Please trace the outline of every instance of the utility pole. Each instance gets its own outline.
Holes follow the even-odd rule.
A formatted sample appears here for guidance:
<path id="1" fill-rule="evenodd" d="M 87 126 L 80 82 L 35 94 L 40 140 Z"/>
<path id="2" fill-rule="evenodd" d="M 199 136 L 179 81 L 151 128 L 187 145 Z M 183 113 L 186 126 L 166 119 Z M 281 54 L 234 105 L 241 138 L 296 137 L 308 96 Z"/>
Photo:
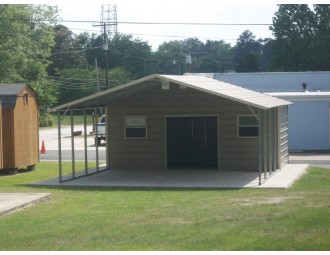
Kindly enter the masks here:
<path id="1" fill-rule="evenodd" d="M 109 87 L 108 69 L 108 47 L 107 38 L 106 29 L 106 25 L 107 24 L 103 23 L 104 29 L 104 34 L 103 49 L 105 54 L 106 70 L 106 89 L 110 88 Z"/>
<path id="2" fill-rule="evenodd" d="M 96 75 L 97 82 L 98 92 L 102 91 L 100 89 L 99 77 L 98 70 L 97 60 L 95 57 L 95 61 Z"/>
<path id="3" fill-rule="evenodd" d="M 109 87 L 109 76 L 108 71 L 109 73 L 108 56 L 109 56 L 108 51 L 108 36 L 111 37 L 112 35 L 117 33 L 117 9 L 116 5 L 102 5 L 101 8 L 101 21 L 99 25 L 92 25 L 101 27 L 101 33 L 103 33 L 103 49 L 105 58 L 106 76 L 106 89 L 110 88 Z"/>
<path id="4" fill-rule="evenodd" d="M 186 60 L 188 72 L 190 72 L 190 67 L 192 63 L 192 59 L 190 53 L 186 55 Z"/>
<path id="5" fill-rule="evenodd" d="M 103 49 L 105 58 L 106 70 L 106 89 L 110 88 L 109 87 L 108 69 L 108 45 L 107 38 L 106 27 L 106 23 L 102 23 L 104 24 L 96 25 L 92 25 L 95 26 L 103 26 Z"/>

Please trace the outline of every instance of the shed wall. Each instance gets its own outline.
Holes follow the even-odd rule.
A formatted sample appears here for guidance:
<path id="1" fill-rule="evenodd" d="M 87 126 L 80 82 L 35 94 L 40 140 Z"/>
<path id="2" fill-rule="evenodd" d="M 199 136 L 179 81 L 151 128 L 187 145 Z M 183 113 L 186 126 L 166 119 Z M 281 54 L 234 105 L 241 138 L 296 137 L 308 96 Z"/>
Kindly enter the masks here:
<path id="1" fill-rule="evenodd" d="M 31 94 L 30 89 L 26 88 L 17 96 L 16 106 L 14 110 L 14 122 L 15 126 L 14 131 L 14 142 L 16 162 L 16 166 L 28 166 L 36 164 L 39 160 L 39 117 L 37 100 L 34 94 Z M 28 94 L 28 99 L 23 95 Z"/>
<path id="2" fill-rule="evenodd" d="M 316 150 L 329 150 L 330 148 L 329 131 L 330 133 L 329 122 L 329 101 L 298 101 L 290 100 L 295 103 L 289 107 L 289 121 L 290 125 L 289 134 L 289 147 L 291 151 Z"/>
<path id="3" fill-rule="evenodd" d="M 149 89 L 139 93 L 114 102 L 110 102 L 108 106 L 108 141 L 109 147 L 108 154 L 110 167 L 113 169 L 166 169 L 166 129 L 165 121 L 167 116 L 217 116 L 219 119 L 218 135 L 219 139 L 219 168 L 222 170 L 258 170 L 258 139 L 254 138 L 237 138 L 237 114 L 252 114 L 246 105 L 215 96 L 188 88 L 182 90 L 178 85 L 170 83 L 170 90 L 162 90 L 160 84 Z M 147 139 L 124 139 L 124 116 L 135 116 L 147 116 Z"/>
<path id="4" fill-rule="evenodd" d="M 14 137 L 14 110 L 12 109 L 3 109 L 2 112 L 2 131 L 4 135 L 3 136 L 3 167 L 4 169 L 8 169 L 15 168 L 15 158 Z"/>
<path id="5" fill-rule="evenodd" d="M 2 114 L 2 125 L 3 139 L 3 169 L 11 169 L 35 165 L 39 160 L 39 145 L 38 141 L 39 137 L 39 120 L 38 105 L 36 97 L 29 88 L 25 88 L 17 97 L 16 104 L 14 109 L 3 109 Z M 24 95 L 28 93 L 29 95 L 28 99 Z"/>

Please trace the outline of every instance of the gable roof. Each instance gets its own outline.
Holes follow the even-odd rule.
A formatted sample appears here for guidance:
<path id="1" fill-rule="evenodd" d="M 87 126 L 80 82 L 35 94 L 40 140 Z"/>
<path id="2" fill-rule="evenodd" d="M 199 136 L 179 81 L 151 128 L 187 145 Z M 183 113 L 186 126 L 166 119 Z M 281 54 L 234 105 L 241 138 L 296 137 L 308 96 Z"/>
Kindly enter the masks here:
<path id="1" fill-rule="evenodd" d="M 98 107 L 105 106 L 109 100 L 113 100 L 137 93 L 138 92 L 157 85 L 157 86 L 163 82 L 170 82 L 210 94 L 221 97 L 255 107 L 264 110 L 291 104 L 290 102 L 240 87 L 202 76 L 186 75 L 187 76 L 173 75 L 163 75 L 155 74 L 143 78 L 93 95 L 58 106 L 51 109 L 53 111 L 70 108 L 79 108 Z"/>
<path id="2" fill-rule="evenodd" d="M 27 85 L 28 84 L 0 84 L 0 100 L 2 103 L 2 107 L 5 108 L 15 108 L 17 96 Z"/>

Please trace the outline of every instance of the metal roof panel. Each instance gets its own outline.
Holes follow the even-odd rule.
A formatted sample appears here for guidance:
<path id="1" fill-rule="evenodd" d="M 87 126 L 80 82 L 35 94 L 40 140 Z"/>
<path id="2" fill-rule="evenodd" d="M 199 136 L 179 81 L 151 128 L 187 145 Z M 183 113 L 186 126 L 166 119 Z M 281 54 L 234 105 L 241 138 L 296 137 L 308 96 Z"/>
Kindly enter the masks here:
<path id="1" fill-rule="evenodd" d="M 155 74 L 143 78 L 90 96 L 62 105 L 56 107 L 50 110 L 55 111 L 68 108 L 80 107 L 100 107 L 104 100 L 104 98 L 123 97 L 136 92 L 155 85 L 155 80 L 163 81 L 167 81 L 181 85 L 207 93 L 252 106 L 265 110 L 272 108 L 291 104 L 290 102 L 244 88 L 203 76 L 187 75 L 183 76 L 175 75 L 161 75 Z"/>

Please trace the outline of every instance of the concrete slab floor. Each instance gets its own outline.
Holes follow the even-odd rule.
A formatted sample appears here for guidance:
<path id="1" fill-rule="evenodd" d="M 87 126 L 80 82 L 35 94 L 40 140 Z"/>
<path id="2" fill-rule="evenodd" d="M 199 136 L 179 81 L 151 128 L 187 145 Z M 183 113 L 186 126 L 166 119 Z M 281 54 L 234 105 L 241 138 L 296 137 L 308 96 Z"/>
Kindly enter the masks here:
<path id="1" fill-rule="evenodd" d="M 273 172 L 270 176 L 268 172 L 265 180 L 262 173 L 262 185 L 259 185 L 258 171 L 226 171 L 204 170 L 175 170 L 153 171 L 140 171 L 108 170 L 92 175 L 61 183 L 56 178 L 36 183 L 36 185 L 57 186 L 72 186 L 95 187 L 114 187 L 137 188 L 213 188 L 217 189 L 226 188 L 289 188 L 306 170 L 309 164 L 289 164 L 281 170 Z"/>
<path id="2" fill-rule="evenodd" d="M 0 216 L 11 213 L 24 208 L 31 206 L 36 203 L 44 201 L 50 199 L 50 193 L 0 193 Z"/>
<path id="3" fill-rule="evenodd" d="M 289 164 L 281 170 L 274 172 L 270 176 L 267 172 L 267 180 L 262 174 L 262 185 L 258 185 L 258 172 L 253 171 L 239 172 L 200 170 L 178 170 L 156 171 L 133 171 L 109 170 L 63 183 L 59 183 L 58 178 L 52 179 L 37 183 L 35 185 L 58 186 L 109 187 L 142 188 L 210 188 L 214 189 L 231 188 L 289 188 L 300 176 L 304 174 L 308 166 L 307 164 Z M 50 193 L 0 193 L 0 216 L 11 213 L 30 206 L 36 203 L 50 199 Z"/>

